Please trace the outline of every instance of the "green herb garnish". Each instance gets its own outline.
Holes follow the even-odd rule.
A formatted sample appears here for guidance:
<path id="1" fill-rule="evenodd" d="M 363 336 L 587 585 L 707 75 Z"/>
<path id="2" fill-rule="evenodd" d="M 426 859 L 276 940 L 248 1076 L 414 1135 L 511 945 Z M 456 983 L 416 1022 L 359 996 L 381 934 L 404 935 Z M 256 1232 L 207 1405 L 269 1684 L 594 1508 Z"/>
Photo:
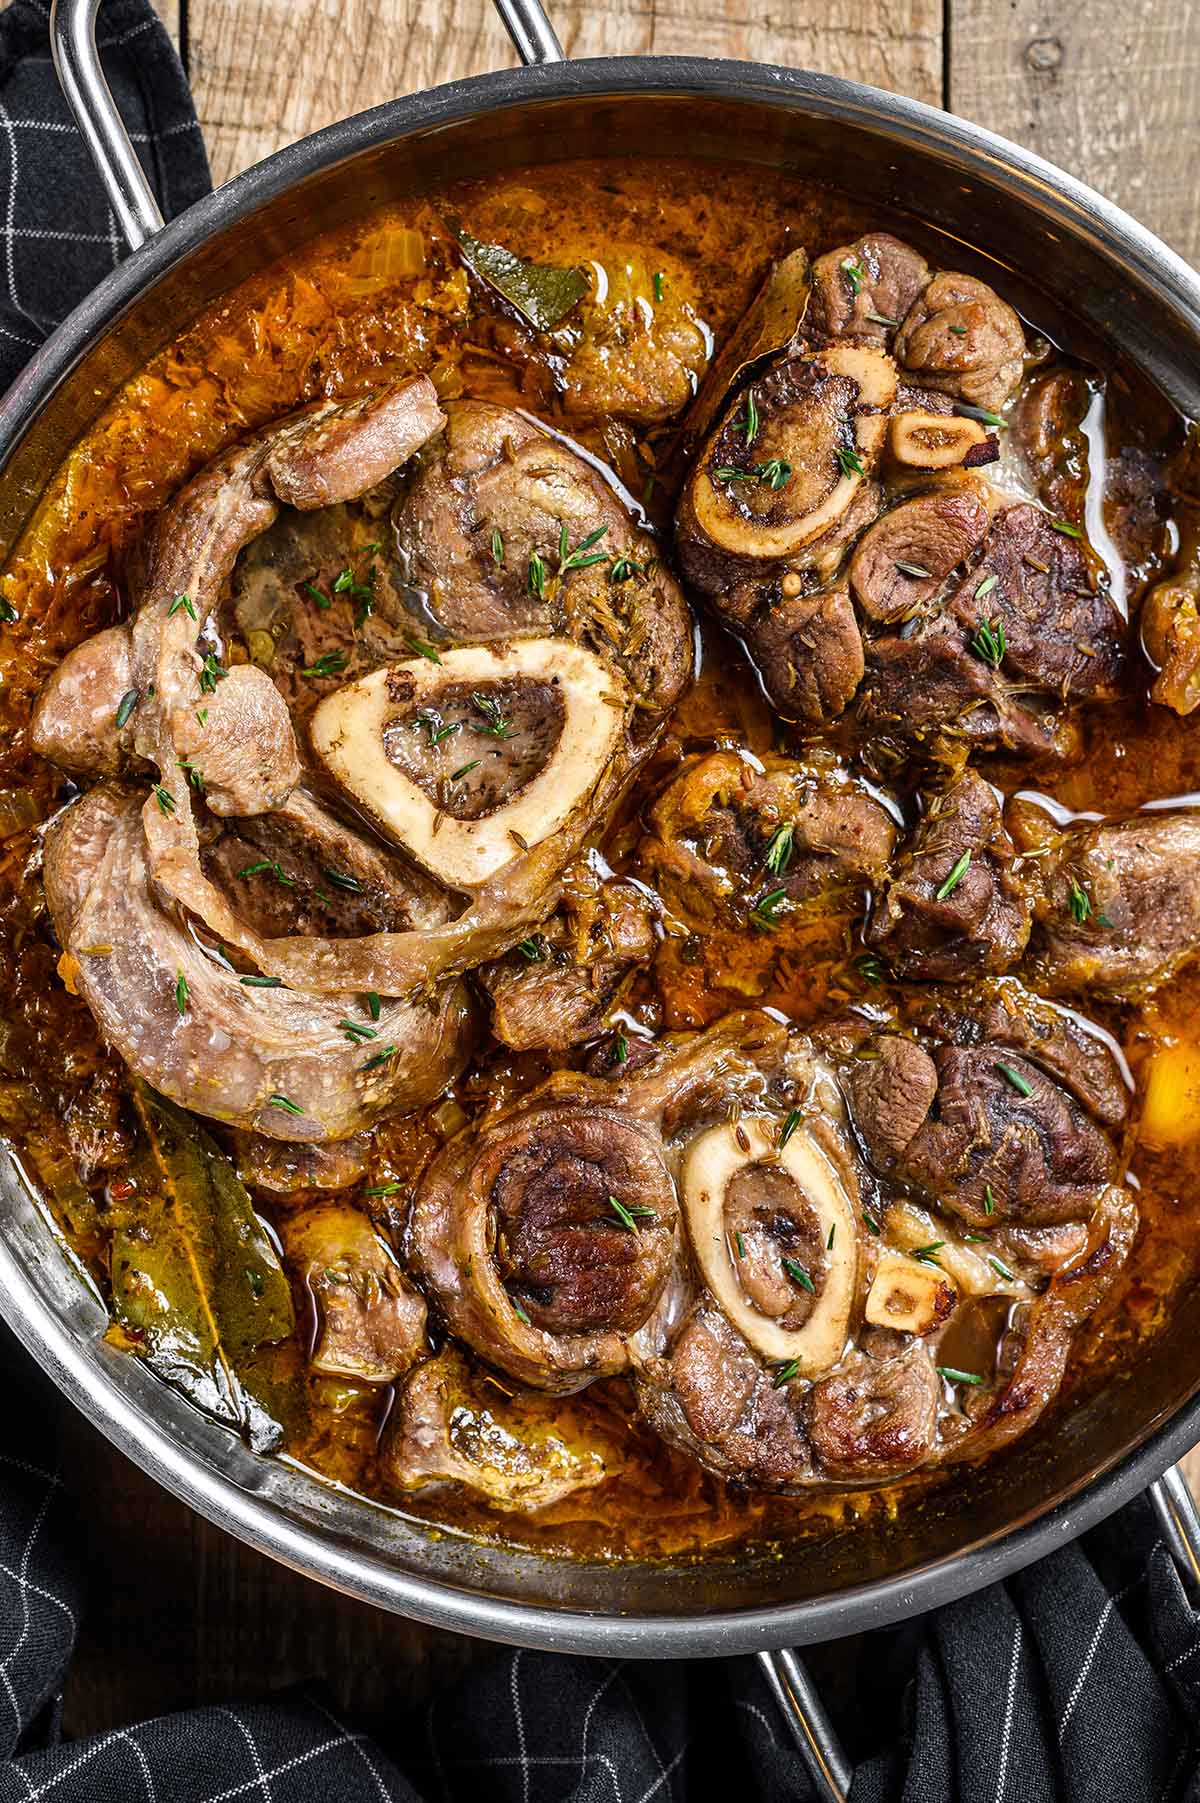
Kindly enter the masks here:
<path id="1" fill-rule="evenodd" d="M 780 1150 L 785 1147 L 799 1125 L 802 1117 L 799 1109 L 791 1109 L 786 1117 L 777 1143 Z"/>
<path id="2" fill-rule="evenodd" d="M 533 963 L 544 961 L 545 952 L 541 942 L 536 936 L 530 936 L 518 943 L 516 949 L 528 962 Z"/>
<path id="3" fill-rule="evenodd" d="M 997 619 L 993 622 L 981 621 L 976 632 L 969 643 L 969 649 L 978 657 L 998 671 L 1007 651 L 1003 622 Z"/>
<path id="4" fill-rule="evenodd" d="M 999 577 L 993 573 L 985 577 L 979 584 L 974 593 L 974 599 L 978 601 L 982 600 L 998 586 Z"/>
<path id="5" fill-rule="evenodd" d="M 1022 1073 L 1009 1064 L 1002 1062 L 998 1062 L 995 1067 L 1000 1073 L 1022 1097 L 1028 1097 L 1032 1095 L 1032 1086 Z"/>
<path id="6" fill-rule="evenodd" d="M 473 729 L 478 732 L 502 740 L 512 737 L 512 730 L 508 724 L 498 703 L 493 697 L 476 691 L 471 698 L 472 704 L 484 717 L 484 724 Z"/>
<path id="7" fill-rule="evenodd" d="M 357 1044 L 377 1037 L 377 1030 L 360 1023 L 353 1022 L 348 1019 L 342 1019 L 338 1024 L 340 1029 L 344 1032 L 351 1043 Z"/>
<path id="8" fill-rule="evenodd" d="M 798 1359 L 793 1359 L 775 1365 L 772 1383 L 773 1388 L 781 1388 L 799 1375 L 800 1363 Z"/>
<path id="9" fill-rule="evenodd" d="M 323 610 L 329 610 L 332 606 L 332 600 L 312 583 L 305 581 L 300 584 L 301 591 L 306 594 Z"/>
<path id="10" fill-rule="evenodd" d="M 189 993 L 188 981 L 184 972 L 181 967 L 178 971 L 174 992 L 176 1011 L 179 1016 L 183 1016 L 187 1010 Z"/>
<path id="11" fill-rule="evenodd" d="M 341 872 L 330 867 L 321 867 L 323 875 L 336 887 L 344 891 L 355 893 L 363 893 L 364 885 L 361 880 L 351 874 Z"/>
<path id="12" fill-rule="evenodd" d="M 865 476 L 866 472 L 861 456 L 857 450 L 848 450 L 843 447 L 837 447 L 836 456 L 841 474 L 844 478 L 852 475 Z"/>
<path id="13" fill-rule="evenodd" d="M 862 291 L 865 281 L 865 273 L 860 264 L 850 255 L 841 260 L 840 267 L 847 277 L 852 293 L 856 296 Z"/>
<path id="14" fill-rule="evenodd" d="M 305 1112 L 295 1101 L 285 1095 L 278 1093 L 273 1093 L 268 1098 L 268 1105 L 278 1108 L 295 1116 L 303 1116 Z"/>
<path id="15" fill-rule="evenodd" d="M 204 659 L 199 674 L 199 684 L 202 692 L 211 694 L 215 692 L 218 682 L 225 679 L 228 673 L 214 653 L 207 653 Z"/>
<path id="16" fill-rule="evenodd" d="M 971 863 L 972 853 L 968 848 L 957 860 L 945 880 L 935 892 L 935 899 L 940 902 L 946 900 L 960 884 Z"/>
<path id="17" fill-rule="evenodd" d="M 306 680 L 327 679 L 338 675 L 346 669 L 349 660 L 346 654 L 339 650 L 321 655 L 313 664 L 303 668 L 301 674 Z"/>
<path id="18" fill-rule="evenodd" d="M 165 816 L 173 815 L 176 810 L 176 802 L 168 789 L 160 783 L 153 786 L 152 793 L 161 813 Z"/>
<path id="19" fill-rule="evenodd" d="M 193 604 L 189 596 L 185 594 L 178 594 L 168 607 L 167 614 L 168 619 L 173 617 L 181 609 L 185 611 L 194 623 L 198 618 Z"/>
<path id="20" fill-rule="evenodd" d="M 637 1205 L 630 1207 L 624 1204 L 614 1195 L 609 1194 L 608 1202 L 621 1225 L 629 1231 L 635 1231 L 637 1226 L 637 1218 L 645 1218 L 656 1219 L 656 1212 L 653 1208 Z"/>
<path id="21" fill-rule="evenodd" d="M 903 560 L 894 560 L 894 566 L 898 571 L 915 579 L 924 580 L 931 579 L 933 572 L 921 565 Z"/>
<path id="22" fill-rule="evenodd" d="M 749 917 L 752 924 L 762 930 L 769 931 L 777 930 L 779 923 L 779 910 L 788 897 L 785 889 L 781 888 L 763 895 L 752 906 Z"/>
<path id="23" fill-rule="evenodd" d="M 140 702 L 141 696 L 139 689 L 134 688 L 127 691 L 122 697 L 118 705 L 115 716 L 115 724 L 118 730 L 124 727 L 134 710 Z"/>
<path id="24" fill-rule="evenodd" d="M 241 975 L 239 981 L 243 986 L 261 988 L 284 988 L 283 980 L 277 976 L 260 974 Z"/>
<path id="25" fill-rule="evenodd" d="M 572 570 L 587 568 L 607 561 L 608 553 L 594 552 L 592 548 L 606 536 L 608 529 L 606 525 L 597 528 L 585 536 L 573 550 L 568 551 L 567 526 L 563 524 L 560 531 L 557 574 L 560 578 Z"/>
<path id="26" fill-rule="evenodd" d="M 1064 535 L 1077 539 L 1082 539 L 1083 535 L 1081 528 L 1063 519 L 1053 519 L 1048 522 L 1052 529 Z"/>
<path id="27" fill-rule="evenodd" d="M 377 992 L 367 992 L 364 997 L 372 1020 L 378 1021 L 381 1014 L 381 998 Z"/>
<path id="28" fill-rule="evenodd" d="M 939 1365 L 934 1367 L 938 1374 L 952 1384 L 964 1384 L 972 1386 L 979 1386 L 985 1384 L 985 1379 L 979 1375 L 954 1368 Z"/>
<path id="29" fill-rule="evenodd" d="M 540 598 L 545 598 L 546 567 L 543 559 L 538 551 L 534 550 L 530 553 L 528 568 L 528 589 L 530 593 Z"/>
<path id="30" fill-rule="evenodd" d="M 794 843 L 794 823 L 785 823 L 774 832 L 767 846 L 764 861 L 767 869 L 775 875 L 780 875 L 784 873 L 791 861 Z"/>
<path id="31" fill-rule="evenodd" d="M 359 1067 L 361 1071 L 368 1072 L 382 1066 L 395 1056 L 398 1048 L 394 1045 L 388 1045 L 375 1054 Z"/>
<path id="32" fill-rule="evenodd" d="M 933 1266 L 939 1266 L 939 1261 L 936 1255 L 946 1244 L 942 1241 L 935 1241 L 921 1247 L 910 1249 L 908 1255 L 916 1261 Z"/>
<path id="33" fill-rule="evenodd" d="M 815 1285 L 809 1273 L 797 1261 L 785 1257 L 782 1262 L 784 1270 L 793 1281 L 809 1292 L 815 1294 Z"/>
<path id="34" fill-rule="evenodd" d="M 441 659 L 437 648 L 428 641 L 419 638 L 413 635 L 406 635 L 405 642 L 416 654 L 435 664 L 441 664 Z"/>
<path id="35" fill-rule="evenodd" d="M 753 444 L 758 434 L 760 427 L 760 421 L 757 406 L 752 390 L 748 390 L 746 397 L 746 417 L 744 429 L 745 441 L 748 446 Z"/>

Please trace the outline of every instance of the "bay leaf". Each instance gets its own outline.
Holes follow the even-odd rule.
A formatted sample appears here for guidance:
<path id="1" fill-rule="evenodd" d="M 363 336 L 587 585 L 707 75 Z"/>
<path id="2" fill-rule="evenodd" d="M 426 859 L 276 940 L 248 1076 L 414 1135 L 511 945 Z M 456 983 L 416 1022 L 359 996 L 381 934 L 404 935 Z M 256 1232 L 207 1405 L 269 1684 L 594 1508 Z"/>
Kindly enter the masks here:
<path id="1" fill-rule="evenodd" d="M 523 259 L 502 245 L 478 241 L 453 220 L 449 224 L 465 262 L 478 277 L 508 301 L 538 330 L 550 331 L 557 327 L 588 290 L 588 279 L 580 268 L 536 264 Z"/>
<path id="2" fill-rule="evenodd" d="M 125 1339 L 151 1367 L 208 1413 L 238 1429 L 255 1450 L 273 1450 L 283 1437 L 268 1388 L 248 1378 L 262 1348 L 288 1339 L 295 1326 L 290 1287 L 270 1238 L 254 1213 L 248 1192 L 211 1136 L 189 1115 L 137 1080 L 131 1094 L 139 1137 L 130 1163 L 131 1193 L 114 1205 L 111 1250 L 112 1310 Z"/>
<path id="3" fill-rule="evenodd" d="M 751 304 L 727 338 L 707 370 L 682 425 L 679 443 L 689 449 L 704 435 L 744 375 L 764 358 L 787 348 L 805 317 L 811 291 L 811 270 L 806 250 L 798 247 L 773 266 Z"/>

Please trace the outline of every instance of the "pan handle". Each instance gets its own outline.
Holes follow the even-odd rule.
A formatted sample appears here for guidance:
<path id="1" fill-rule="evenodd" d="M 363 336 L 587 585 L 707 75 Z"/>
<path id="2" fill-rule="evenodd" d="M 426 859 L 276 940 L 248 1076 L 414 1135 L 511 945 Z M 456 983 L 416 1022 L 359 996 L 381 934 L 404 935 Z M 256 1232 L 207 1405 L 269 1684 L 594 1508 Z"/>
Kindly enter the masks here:
<path id="1" fill-rule="evenodd" d="M 820 1803 L 845 1803 L 854 1775 L 820 1697 L 799 1656 L 793 1649 L 759 1652 L 758 1659 L 790 1733 L 802 1757 Z M 1159 1520 L 1168 1547 L 1176 1561 L 1184 1588 L 1194 1606 L 1200 1606 L 1200 1512 L 1178 1465 L 1169 1467 L 1162 1477 L 1148 1486 L 1147 1494 Z"/>
<path id="2" fill-rule="evenodd" d="M 789 1731 L 801 1756 L 819 1803 L 846 1803 L 853 1775 L 852 1769 L 819 1695 L 800 1657 L 793 1648 L 760 1652 L 757 1657 Z"/>
<path id="3" fill-rule="evenodd" d="M 164 226 L 163 216 L 122 121 L 100 61 L 95 31 L 101 0 L 52 0 L 50 19 L 51 48 L 57 76 L 71 112 L 87 146 L 128 249 L 134 252 Z M 562 46 L 539 0 L 493 0 L 523 65 L 543 65 L 564 60 Z"/>
<path id="4" fill-rule="evenodd" d="M 548 64 L 565 60 L 561 44 L 540 0 L 494 0 L 495 7 L 523 64 L 527 66 Z"/>
<path id="5" fill-rule="evenodd" d="M 96 22 L 101 0 L 53 0 L 50 21 L 51 46 L 56 72 L 65 97 L 95 165 L 122 234 L 130 250 L 135 250 L 164 226 L 163 216 L 124 126 L 102 68 L 96 41 Z"/>

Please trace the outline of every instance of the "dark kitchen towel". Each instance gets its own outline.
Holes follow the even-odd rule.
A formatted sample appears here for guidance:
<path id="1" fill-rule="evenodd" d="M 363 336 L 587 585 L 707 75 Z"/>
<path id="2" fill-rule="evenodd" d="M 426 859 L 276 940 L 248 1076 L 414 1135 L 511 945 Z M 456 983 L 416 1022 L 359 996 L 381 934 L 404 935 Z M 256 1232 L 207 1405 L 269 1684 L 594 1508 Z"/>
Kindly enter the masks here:
<path id="1" fill-rule="evenodd" d="M 0 1803 L 380 1803 L 388 1800 L 637 1803 L 675 1799 L 804 1800 L 812 1794 L 755 1661 L 625 1666 L 510 1650 L 433 1704 L 420 1721 L 391 1723 L 384 1747 L 336 1719 L 316 1696 L 264 1696 L 130 1725 L 86 1741 L 63 1741 L 58 1708 L 86 1596 L 54 1443 L 57 1399 L 15 1346 L 8 1348 L 0 1461 Z M 1189 1606 L 1147 1506 L 1140 1503 L 1094 1534 L 1005 1584 L 905 1627 L 860 1638 L 848 1659 L 812 1655 L 857 1766 L 852 1803 L 1165 1803 L 1200 1796 L 1200 1616 Z M 0 196 L 5 266 L 0 281 L 0 387 L 8 382 L 58 319 L 111 268 L 121 253 L 113 220 L 59 95 L 49 58 L 44 0 L 16 0 L 0 17 Z M 181 67 L 146 0 L 111 0 L 101 14 L 100 39 L 110 80 L 166 214 L 175 213 L 207 189 L 208 169 Z"/>
<path id="2" fill-rule="evenodd" d="M 59 89 L 49 53 L 49 0 L 15 0 L 0 16 L 0 212 L 3 267 L 0 271 L 0 392 L 6 387 L 49 332 L 118 262 L 123 252 L 115 221 Z M 168 37 L 146 0 L 107 0 L 101 11 L 97 36 L 110 86 L 166 217 L 178 213 L 210 188 L 208 164 L 183 70 Z"/>

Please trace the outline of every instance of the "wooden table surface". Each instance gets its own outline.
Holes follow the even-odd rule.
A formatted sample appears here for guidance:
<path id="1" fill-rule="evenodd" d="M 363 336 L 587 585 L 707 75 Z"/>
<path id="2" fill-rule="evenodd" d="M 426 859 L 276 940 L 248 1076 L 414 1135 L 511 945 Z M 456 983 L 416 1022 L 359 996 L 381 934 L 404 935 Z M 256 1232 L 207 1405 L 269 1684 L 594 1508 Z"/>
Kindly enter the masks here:
<path id="1" fill-rule="evenodd" d="M 1038 7 L 1025 0 L 777 0 L 762 7 L 731 0 L 559 0 L 553 18 L 568 55 L 697 53 L 770 61 L 847 76 L 939 104 L 1012 138 L 1094 184 L 1194 261 L 1200 261 L 1200 107 L 1200 5 L 1197 0 L 1056 0 Z M 258 1692 L 311 1676 L 324 1677 L 343 1706 L 367 1713 L 393 1709 L 397 1696 L 418 1697 L 478 1656 L 470 1642 L 383 1616 L 285 1572 L 205 1524 L 134 1471 L 78 1419 L 68 1445 L 69 1480 L 86 1507 L 81 1527 L 95 1581 L 67 1700 L 67 1727 L 77 1734 L 197 1701 Z M 404 92 L 513 63 L 516 58 L 485 0 L 159 0 L 186 60 L 218 184 L 267 153 L 327 123 Z"/>

